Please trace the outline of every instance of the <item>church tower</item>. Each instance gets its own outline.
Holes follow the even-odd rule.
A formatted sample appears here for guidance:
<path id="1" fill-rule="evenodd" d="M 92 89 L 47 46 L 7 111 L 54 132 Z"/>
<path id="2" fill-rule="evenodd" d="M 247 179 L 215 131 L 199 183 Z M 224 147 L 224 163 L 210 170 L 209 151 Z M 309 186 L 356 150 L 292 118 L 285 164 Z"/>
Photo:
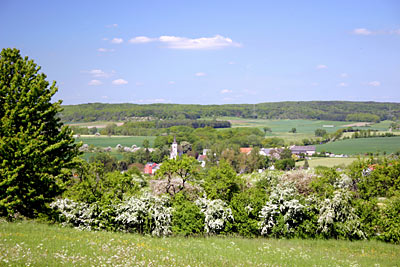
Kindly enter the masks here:
<path id="1" fill-rule="evenodd" d="M 176 141 L 176 137 L 174 135 L 174 140 L 171 146 L 170 160 L 171 159 L 176 159 L 176 158 L 178 155 L 178 145 Z"/>

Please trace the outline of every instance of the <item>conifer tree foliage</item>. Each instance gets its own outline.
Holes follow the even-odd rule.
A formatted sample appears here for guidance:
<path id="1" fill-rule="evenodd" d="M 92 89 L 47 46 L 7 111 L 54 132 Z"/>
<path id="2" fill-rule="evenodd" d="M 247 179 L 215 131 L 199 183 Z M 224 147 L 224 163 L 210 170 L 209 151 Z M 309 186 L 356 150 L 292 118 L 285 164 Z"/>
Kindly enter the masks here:
<path id="1" fill-rule="evenodd" d="M 78 147 L 74 142 L 71 130 L 62 124 L 57 116 L 60 111 L 61 100 L 52 104 L 51 99 L 58 89 L 53 81 L 52 86 L 46 80 L 46 75 L 40 72 L 40 67 L 27 57 L 23 58 L 19 50 L 7 48 L 0 51 L 0 216 L 11 218 L 19 214 L 28 217 L 34 217 L 46 210 L 47 203 L 51 202 L 62 190 L 63 186 L 69 177 L 65 168 L 69 167 L 75 157 L 79 154 Z"/>

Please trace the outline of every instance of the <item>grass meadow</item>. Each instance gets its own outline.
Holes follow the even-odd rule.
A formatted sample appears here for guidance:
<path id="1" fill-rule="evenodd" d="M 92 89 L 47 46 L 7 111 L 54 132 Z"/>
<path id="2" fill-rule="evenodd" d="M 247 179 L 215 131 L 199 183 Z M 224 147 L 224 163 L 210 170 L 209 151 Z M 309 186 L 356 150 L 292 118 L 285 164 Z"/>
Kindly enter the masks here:
<path id="1" fill-rule="evenodd" d="M 0 266 L 7 266 L 397 266 L 400 262 L 400 246 L 376 241 L 311 240 L 291 239 L 293 240 L 260 238 L 250 239 L 235 237 L 192 237 L 188 238 L 180 237 L 157 238 L 135 234 L 102 232 L 90 232 L 27 221 L 12 223 L 0 221 Z"/>
<path id="2" fill-rule="evenodd" d="M 332 142 L 316 146 L 317 152 L 325 151 L 330 152 L 337 154 L 347 154 L 349 155 L 362 154 L 370 152 L 376 153 L 377 152 L 384 153 L 382 152 L 390 153 L 394 153 L 400 151 L 400 136 L 393 137 L 383 137 L 367 138 L 349 139 Z"/>
<path id="3" fill-rule="evenodd" d="M 88 135 L 84 135 L 76 139 L 77 143 L 81 141 L 85 144 L 92 145 L 98 147 L 106 147 L 110 146 L 110 147 L 114 148 L 119 144 L 130 147 L 133 145 L 138 145 L 136 146 L 141 147 L 145 139 L 149 140 L 151 148 L 154 144 L 155 136 L 100 136 Z"/>

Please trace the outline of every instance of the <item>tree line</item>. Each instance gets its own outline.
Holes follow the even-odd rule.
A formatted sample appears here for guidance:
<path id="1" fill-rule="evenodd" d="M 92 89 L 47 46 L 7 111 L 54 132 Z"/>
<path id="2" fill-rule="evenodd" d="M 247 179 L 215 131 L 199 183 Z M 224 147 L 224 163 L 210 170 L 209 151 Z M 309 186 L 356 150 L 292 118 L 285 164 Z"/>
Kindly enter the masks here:
<path id="1" fill-rule="evenodd" d="M 112 121 L 125 121 L 139 117 L 150 117 L 162 119 L 191 120 L 208 117 L 214 117 L 229 116 L 247 118 L 280 119 L 309 119 L 343 121 L 354 121 L 377 122 L 383 120 L 396 120 L 400 118 L 400 103 L 362 102 L 338 101 L 301 101 L 299 102 L 282 102 L 251 104 L 204 105 L 174 104 L 152 104 L 144 105 L 124 103 L 117 104 L 94 103 L 75 105 L 64 105 L 63 110 L 59 115 L 63 122 L 69 122 Z"/>

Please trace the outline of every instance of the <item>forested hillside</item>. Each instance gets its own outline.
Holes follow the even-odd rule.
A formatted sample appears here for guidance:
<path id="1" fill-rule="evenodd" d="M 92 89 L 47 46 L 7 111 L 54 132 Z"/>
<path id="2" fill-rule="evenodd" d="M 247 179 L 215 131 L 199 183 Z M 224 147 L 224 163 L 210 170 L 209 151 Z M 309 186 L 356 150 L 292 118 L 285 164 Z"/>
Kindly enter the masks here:
<path id="1" fill-rule="evenodd" d="M 209 117 L 230 116 L 247 118 L 282 119 L 311 119 L 345 121 L 368 121 L 375 122 L 383 120 L 395 120 L 400 118 L 400 103 L 362 102 L 334 101 L 309 101 L 307 102 L 282 102 L 251 104 L 204 105 L 172 104 L 150 104 L 146 105 L 130 104 L 115 104 L 95 103 L 75 105 L 67 105 L 63 106 L 64 110 L 60 115 L 62 121 L 67 122 L 110 121 L 128 120 L 137 117 L 146 117 L 164 119 L 197 119 L 203 117 Z"/>

